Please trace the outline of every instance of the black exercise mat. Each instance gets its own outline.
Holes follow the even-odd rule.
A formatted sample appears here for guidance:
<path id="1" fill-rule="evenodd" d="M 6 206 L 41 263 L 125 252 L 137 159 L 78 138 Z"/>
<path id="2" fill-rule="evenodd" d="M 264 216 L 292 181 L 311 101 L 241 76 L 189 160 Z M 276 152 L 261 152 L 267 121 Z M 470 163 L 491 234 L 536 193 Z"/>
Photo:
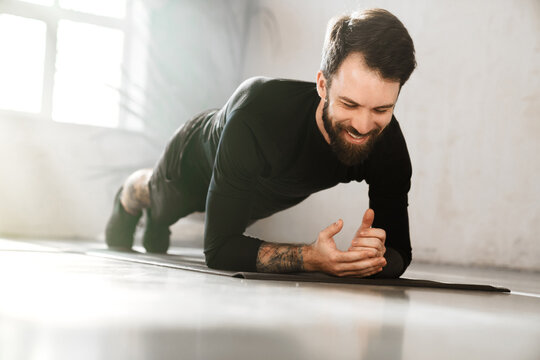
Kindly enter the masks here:
<path id="1" fill-rule="evenodd" d="M 209 268 L 205 265 L 204 259 L 196 255 L 174 254 L 149 254 L 131 251 L 95 250 L 85 251 L 86 255 L 94 256 L 132 262 L 166 267 L 232 277 L 257 280 L 269 280 L 303 282 L 311 282 L 334 283 L 389 286 L 410 287 L 431 288 L 498 292 L 511 292 L 506 288 L 475 284 L 449 283 L 427 280 L 400 278 L 396 279 L 379 279 L 345 278 L 337 277 L 321 273 L 293 273 L 283 274 L 248 272 L 240 272 L 216 270 Z"/>

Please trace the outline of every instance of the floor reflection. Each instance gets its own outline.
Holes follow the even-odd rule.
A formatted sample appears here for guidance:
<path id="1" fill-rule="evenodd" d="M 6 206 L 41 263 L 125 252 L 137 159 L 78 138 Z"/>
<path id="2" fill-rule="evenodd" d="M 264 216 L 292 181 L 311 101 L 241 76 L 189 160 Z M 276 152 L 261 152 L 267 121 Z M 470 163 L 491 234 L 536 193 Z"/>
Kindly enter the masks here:
<path id="1" fill-rule="evenodd" d="M 371 360 L 390 359 L 401 360 L 403 351 L 404 331 L 406 322 L 409 311 L 409 297 L 404 290 L 397 290 L 392 292 L 392 296 L 382 296 L 381 302 L 382 304 L 382 313 L 380 327 L 377 331 L 370 331 L 368 339 L 366 355 L 361 359 Z"/>
<path id="2" fill-rule="evenodd" d="M 12 242 L 2 247 L 0 242 L 0 359 L 14 360 L 181 359 L 403 359 L 523 359 L 538 360 L 540 356 L 540 298 L 509 294 L 381 286 L 244 280 L 61 252 L 44 252 L 39 248 L 18 247 Z M 515 274 L 507 272 L 505 282 L 519 282 L 523 291 L 534 292 L 540 277 L 534 274 Z M 437 280 L 438 266 L 423 266 L 422 271 Z M 496 277 L 491 278 L 484 272 L 478 275 L 497 286 Z M 444 277 L 460 275 L 446 267 Z M 474 269 L 467 269 L 467 275 L 473 279 Z"/>

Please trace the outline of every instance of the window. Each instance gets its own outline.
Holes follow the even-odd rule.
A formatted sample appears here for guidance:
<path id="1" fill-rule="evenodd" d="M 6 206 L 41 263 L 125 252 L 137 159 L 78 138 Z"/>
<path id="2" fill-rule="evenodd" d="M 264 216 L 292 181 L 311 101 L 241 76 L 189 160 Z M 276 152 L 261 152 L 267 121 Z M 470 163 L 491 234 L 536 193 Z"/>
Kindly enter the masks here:
<path id="1" fill-rule="evenodd" d="M 42 21 L 10 15 L 0 14 L 0 47 L 2 55 L 0 59 L 0 108 L 35 113 L 39 113 L 41 109 L 43 78 L 43 67 L 45 51 L 46 29 L 46 24 Z"/>
<path id="2" fill-rule="evenodd" d="M 131 0 L 1 0 L 0 5 L 0 88 L 0 112 L 13 113 L 23 116 L 51 119 L 55 121 L 111 127 L 125 126 L 126 111 L 122 108 L 122 96 L 125 92 L 129 21 L 128 12 Z"/>

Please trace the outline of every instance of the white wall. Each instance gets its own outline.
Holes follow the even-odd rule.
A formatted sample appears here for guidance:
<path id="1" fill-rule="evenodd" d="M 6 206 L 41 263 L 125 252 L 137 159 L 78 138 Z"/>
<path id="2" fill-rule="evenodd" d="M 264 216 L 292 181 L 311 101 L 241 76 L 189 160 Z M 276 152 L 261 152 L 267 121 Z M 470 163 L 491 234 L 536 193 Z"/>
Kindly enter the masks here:
<path id="1" fill-rule="evenodd" d="M 333 15 L 360 8 L 384 7 L 399 17 L 408 29 L 415 43 L 419 66 L 403 89 L 395 113 L 405 134 L 413 163 L 413 183 L 410 195 L 410 218 L 414 260 L 463 264 L 486 265 L 540 270 L 540 156 L 540 4 L 537 0 L 505 1 L 385 1 L 261 0 L 257 4 L 273 13 L 277 30 L 262 29 L 253 24 L 244 76 L 248 77 L 257 74 L 313 80 L 318 69 L 326 22 Z M 346 248 L 367 204 L 367 187 L 363 184 L 348 184 L 317 194 L 299 206 L 255 225 L 251 230 L 253 234 L 279 241 L 313 241 L 320 230 L 341 216 L 346 223 L 339 245 Z"/>
<path id="2" fill-rule="evenodd" d="M 94 237 L 101 233 L 112 206 L 111 200 L 114 195 L 115 190 L 129 172 L 141 166 L 147 166 L 152 163 L 161 150 L 143 136 L 126 131 L 106 129 L 95 127 L 63 124 L 3 117 L 0 121 L 0 162 L 2 169 L 0 179 L 1 198 L 0 213 L 0 230 L 1 234 L 38 237 Z"/>

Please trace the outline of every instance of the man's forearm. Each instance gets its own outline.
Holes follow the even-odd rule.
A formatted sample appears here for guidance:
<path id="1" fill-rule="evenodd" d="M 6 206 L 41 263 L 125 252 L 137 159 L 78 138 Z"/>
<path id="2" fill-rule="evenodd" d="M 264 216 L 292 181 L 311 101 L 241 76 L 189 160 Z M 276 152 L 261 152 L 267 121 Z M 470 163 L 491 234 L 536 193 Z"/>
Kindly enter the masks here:
<path id="1" fill-rule="evenodd" d="M 281 273 L 319 271 L 316 267 L 312 246 L 304 244 L 283 244 L 263 242 L 259 249 L 256 264 L 257 272 Z M 381 272 L 368 277 L 377 278 L 398 278 L 403 272 L 403 260 L 397 251 L 388 247 L 385 256 L 387 260 L 387 264 Z"/>
<path id="2" fill-rule="evenodd" d="M 264 242 L 259 249 L 256 263 L 257 271 L 262 272 L 282 273 L 293 272 L 301 272 L 306 270 L 304 265 L 305 245 L 280 244 Z"/>

